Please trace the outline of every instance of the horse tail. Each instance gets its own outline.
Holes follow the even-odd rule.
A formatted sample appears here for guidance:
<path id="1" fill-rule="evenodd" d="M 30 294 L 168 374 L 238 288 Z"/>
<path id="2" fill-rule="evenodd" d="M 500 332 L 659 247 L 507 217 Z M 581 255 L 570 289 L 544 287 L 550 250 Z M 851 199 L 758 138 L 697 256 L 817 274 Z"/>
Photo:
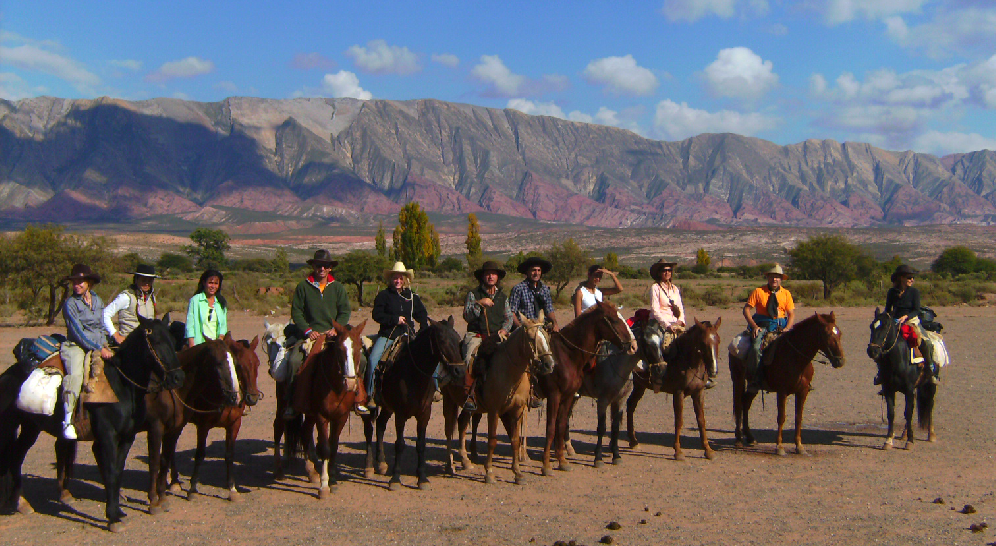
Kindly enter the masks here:
<path id="1" fill-rule="evenodd" d="M 285 441 L 284 448 L 286 457 L 296 458 L 303 444 L 302 432 L 304 417 L 303 415 L 296 415 L 294 418 L 285 422 Z"/>
<path id="2" fill-rule="evenodd" d="M 934 400 L 937 388 L 935 384 L 931 383 L 927 383 L 917 388 L 917 407 L 918 427 L 922 430 L 929 430 L 932 424 L 932 413 L 934 405 Z"/>

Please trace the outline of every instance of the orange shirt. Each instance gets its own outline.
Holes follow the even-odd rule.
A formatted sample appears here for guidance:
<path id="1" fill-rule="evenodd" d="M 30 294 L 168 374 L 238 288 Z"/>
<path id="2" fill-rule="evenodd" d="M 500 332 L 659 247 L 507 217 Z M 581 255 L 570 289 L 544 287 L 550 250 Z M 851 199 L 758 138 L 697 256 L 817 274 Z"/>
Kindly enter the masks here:
<path id="1" fill-rule="evenodd" d="M 768 301 L 771 295 L 770 289 L 765 285 L 754 290 L 750 295 L 746 303 L 755 309 L 754 312 L 768 317 L 767 308 Z M 785 287 L 781 287 L 776 296 L 778 303 L 778 317 L 771 318 L 781 318 L 787 316 L 787 311 L 794 310 L 794 302 L 790 293 Z"/>

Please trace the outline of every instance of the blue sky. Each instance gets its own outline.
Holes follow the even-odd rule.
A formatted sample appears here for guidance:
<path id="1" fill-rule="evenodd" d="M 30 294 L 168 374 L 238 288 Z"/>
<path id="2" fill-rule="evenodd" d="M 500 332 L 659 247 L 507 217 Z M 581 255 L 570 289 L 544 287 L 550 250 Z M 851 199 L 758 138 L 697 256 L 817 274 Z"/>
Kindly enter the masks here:
<path id="1" fill-rule="evenodd" d="M 44 95 L 74 98 L 109 96 L 137 100 L 163 96 L 215 102 L 229 96 L 280 98 L 315 96 L 396 99 L 435 98 L 627 128 L 653 139 L 678 140 L 704 132 L 734 132 L 788 144 L 812 138 L 868 142 L 885 148 L 942 154 L 996 148 L 996 0 L 659 0 L 652 2 L 497 2 L 347 3 L 302 1 L 285 5 L 259 2 L 129 2 L 69 3 L 38 0 L 0 3 L 0 96 L 12 100 Z"/>

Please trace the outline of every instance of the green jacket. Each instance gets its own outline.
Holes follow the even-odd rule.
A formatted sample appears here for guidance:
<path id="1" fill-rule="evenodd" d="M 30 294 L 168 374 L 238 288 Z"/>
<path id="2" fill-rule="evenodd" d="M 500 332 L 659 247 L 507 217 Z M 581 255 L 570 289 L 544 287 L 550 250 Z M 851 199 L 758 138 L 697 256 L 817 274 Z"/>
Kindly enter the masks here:
<path id="1" fill-rule="evenodd" d="M 350 318 L 351 311 L 346 289 L 341 283 L 330 279 L 323 294 L 311 275 L 305 280 L 301 281 L 296 288 L 293 296 L 291 316 L 293 322 L 307 335 L 313 330 L 323 332 L 330 330 L 334 321 L 342 325 L 347 324 Z"/>

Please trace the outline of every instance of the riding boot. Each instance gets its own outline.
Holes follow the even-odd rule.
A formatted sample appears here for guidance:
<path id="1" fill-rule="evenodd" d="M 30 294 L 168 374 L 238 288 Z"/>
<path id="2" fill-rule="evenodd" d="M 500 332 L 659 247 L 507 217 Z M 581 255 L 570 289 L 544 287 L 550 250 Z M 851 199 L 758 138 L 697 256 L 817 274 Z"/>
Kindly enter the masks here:
<path id="1" fill-rule="evenodd" d="M 77 434 L 73 422 L 73 418 L 77 401 L 77 395 L 69 390 L 63 390 L 63 399 L 65 414 L 63 424 L 63 437 L 68 440 L 77 440 Z"/>
<path id="2" fill-rule="evenodd" d="M 350 382 L 354 383 L 351 389 L 356 392 L 354 399 L 353 410 L 356 414 L 361 416 L 371 414 L 370 410 L 367 405 L 368 401 L 366 400 L 368 397 L 360 382 L 355 378 L 347 378 L 347 388 L 351 387 Z"/>
<path id="3" fill-rule="evenodd" d="M 537 389 L 537 385 L 535 383 L 535 378 L 530 374 L 530 389 L 529 400 L 527 404 L 530 409 L 534 409 L 538 408 L 542 406 L 542 400 L 535 394 Z"/>
<path id="4" fill-rule="evenodd" d="M 442 400 L 442 395 L 440 391 L 439 379 L 433 376 L 433 384 L 434 388 L 433 399 L 432 399 L 434 403 Z"/>

